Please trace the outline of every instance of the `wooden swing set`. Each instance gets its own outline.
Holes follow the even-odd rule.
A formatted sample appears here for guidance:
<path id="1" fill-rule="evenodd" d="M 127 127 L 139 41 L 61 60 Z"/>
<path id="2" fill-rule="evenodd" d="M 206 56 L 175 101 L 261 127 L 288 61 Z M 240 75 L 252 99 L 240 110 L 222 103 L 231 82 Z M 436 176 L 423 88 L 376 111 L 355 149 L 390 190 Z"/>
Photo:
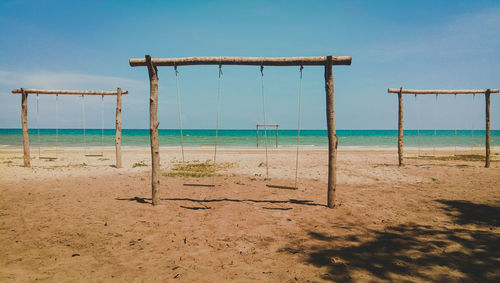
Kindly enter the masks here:
<path id="1" fill-rule="evenodd" d="M 116 107 L 116 134 L 115 138 L 116 168 L 122 168 L 121 145 L 121 121 L 122 95 L 128 94 L 128 91 L 122 91 L 121 88 L 117 88 L 117 91 L 84 91 L 62 90 L 53 90 L 25 89 L 21 88 L 12 90 L 12 94 L 22 94 L 21 105 L 21 118 L 23 137 L 24 163 L 24 167 L 31 167 L 30 156 L 30 147 L 28 121 L 28 94 L 36 94 L 37 98 L 37 121 L 39 118 L 38 107 L 38 99 L 39 95 L 56 95 L 56 121 L 58 118 L 58 95 L 77 95 L 82 97 L 82 104 L 84 139 L 84 146 L 86 152 L 85 127 L 85 110 L 84 97 L 89 95 L 92 96 L 101 96 L 102 111 L 101 116 L 102 123 L 101 136 L 101 148 L 103 144 L 104 129 L 103 122 L 104 111 L 103 104 L 104 96 L 117 96 Z M 41 156 L 40 149 L 40 130 L 38 125 L 38 144 L 39 148 L 38 153 L 40 159 L 57 159 L 57 149 L 58 125 L 56 129 L 56 157 L 51 157 Z M 102 156 L 102 154 L 87 154 L 85 151 L 85 156 Z"/>
<path id="2" fill-rule="evenodd" d="M 387 93 L 397 93 L 399 102 L 398 107 L 398 160 L 399 166 L 403 166 L 403 137 L 404 139 L 403 130 L 403 94 L 412 94 L 416 96 L 419 95 L 436 95 L 436 99 L 438 95 L 468 95 L 485 94 L 485 128 L 486 132 L 485 145 L 485 167 L 489 169 L 490 163 L 490 93 L 499 93 L 498 89 L 469 90 L 421 90 L 403 89 L 402 87 L 398 89 L 389 88 Z"/>
<path id="3" fill-rule="evenodd" d="M 150 132 L 152 163 L 152 204 L 157 206 L 160 202 L 159 192 L 160 184 L 160 160 L 158 126 L 159 128 L 158 115 L 158 66 L 173 66 L 176 71 L 178 66 L 193 65 L 219 65 L 218 105 L 217 106 L 219 110 L 220 95 L 221 65 L 241 65 L 260 66 L 262 82 L 263 109 L 264 117 L 264 124 L 266 124 L 265 113 L 263 70 L 264 66 L 300 66 L 301 74 L 303 66 L 324 66 L 324 70 L 326 99 L 326 112 L 328 135 L 328 175 L 327 204 L 329 208 L 333 208 L 335 204 L 336 176 L 336 166 L 337 148 L 338 140 L 336 135 L 334 115 L 334 92 L 333 65 L 350 65 L 352 60 L 351 56 L 331 56 L 309 57 L 288 57 L 278 58 L 256 57 L 199 57 L 177 58 L 152 58 L 147 54 L 144 59 L 140 58 L 133 58 L 129 60 L 130 67 L 146 66 L 148 70 L 150 85 Z M 217 130 L 218 128 L 219 111 L 218 111 L 217 116 Z M 217 146 L 216 141 L 214 159 L 214 165 Z M 267 151 L 266 149 L 266 169 L 267 167 Z M 300 113 L 299 115 L 299 125 L 300 123 Z"/>

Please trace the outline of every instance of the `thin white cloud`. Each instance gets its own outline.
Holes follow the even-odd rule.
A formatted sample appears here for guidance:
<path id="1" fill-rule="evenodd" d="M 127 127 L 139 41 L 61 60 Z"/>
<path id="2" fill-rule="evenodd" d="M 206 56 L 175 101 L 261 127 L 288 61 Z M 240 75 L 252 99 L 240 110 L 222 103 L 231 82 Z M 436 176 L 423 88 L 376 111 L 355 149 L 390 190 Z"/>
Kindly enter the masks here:
<path id="1" fill-rule="evenodd" d="M 148 85 L 146 81 L 142 81 L 119 77 L 111 76 L 101 76 L 73 73 L 58 73 L 42 71 L 34 72 L 30 72 L 10 71 L 0 70 L 0 86 L 6 87 L 19 88 L 60 89 L 96 90 L 113 90 L 120 86 L 123 90 L 134 89 L 147 89 Z"/>
<path id="2" fill-rule="evenodd" d="M 463 14 L 454 18 L 447 23 L 426 29 L 408 30 L 408 36 L 403 39 L 398 38 L 393 40 L 390 38 L 381 38 L 382 42 L 375 43 L 371 47 L 364 49 L 364 55 L 383 60 L 390 58 L 420 55 L 431 57 L 444 57 L 473 56 L 479 53 L 486 54 L 498 51 L 500 44 L 500 9 L 493 9 L 485 11 Z"/>

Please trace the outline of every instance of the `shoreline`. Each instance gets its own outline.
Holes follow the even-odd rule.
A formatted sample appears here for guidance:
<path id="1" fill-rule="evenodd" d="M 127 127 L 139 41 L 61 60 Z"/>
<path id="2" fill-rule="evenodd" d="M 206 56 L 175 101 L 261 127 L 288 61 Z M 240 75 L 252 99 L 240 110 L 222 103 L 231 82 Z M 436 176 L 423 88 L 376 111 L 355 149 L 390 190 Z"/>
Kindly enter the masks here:
<path id="1" fill-rule="evenodd" d="M 449 151 L 466 151 L 472 149 L 478 151 L 484 149 L 484 145 L 480 146 L 451 146 L 419 147 L 411 146 L 405 147 L 402 149 L 413 151 L 417 150 L 426 151 L 430 150 Z M 338 150 L 357 150 L 372 151 L 397 150 L 397 146 L 338 146 Z M 262 146 L 258 148 L 256 147 L 240 146 L 217 146 L 217 150 L 263 150 L 266 148 Z M 300 150 L 327 150 L 328 146 L 306 145 L 299 145 Z M 296 150 L 296 145 L 282 145 L 277 148 L 273 146 L 268 146 L 268 150 Z M 121 145 L 122 150 L 150 150 L 150 146 L 125 146 Z M 86 148 L 82 146 L 66 146 L 62 147 L 57 147 L 58 151 L 70 150 L 75 151 L 83 150 Z M 186 146 L 185 144 L 184 149 L 201 150 L 207 150 L 214 149 L 214 146 Z M 87 149 L 99 150 L 104 149 L 105 151 L 114 150 L 115 146 L 87 146 Z M 14 151 L 24 149 L 20 146 L 0 145 L 0 150 L 10 150 Z M 171 149 L 181 149 L 181 146 L 160 146 L 160 149 L 170 150 Z M 41 146 L 40 149 L 55 151 L 55 146 Z M 493 152 L 500 151 L 500 146 L 491 146 L 491 151 Z M 39 150 L 37 146 L 31 146 L 31 152 Z"/>

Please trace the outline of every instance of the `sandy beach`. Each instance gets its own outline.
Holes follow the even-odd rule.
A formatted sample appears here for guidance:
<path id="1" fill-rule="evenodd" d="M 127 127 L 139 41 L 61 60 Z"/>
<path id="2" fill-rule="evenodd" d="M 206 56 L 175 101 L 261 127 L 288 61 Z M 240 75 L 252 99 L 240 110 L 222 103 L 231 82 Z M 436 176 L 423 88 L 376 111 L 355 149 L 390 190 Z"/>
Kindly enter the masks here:
<path id="1" fill-rule="evenodd" d="M 215 177 L 184 177 L 175 175 L 181 156 L 179 148 L 162 148 L 161 205 L 154 207 L 150 204 L 150 153 L 148 148 L 124 148 L 123 153 L 124 168 L 114 169 L 114 150 L 108 148 L 102 157 L 84 157 L 81 148 L 65 148 L 56 161 L 39 160 L 32 151 L 32 168 L 22 168 L 22 149 L 1 149 L 0 157 L 0 280 L 21 282 L 40 280 L 57 282 L 74 280 L 83 281 L 265 282 L 380 281 L 499 281 L 500 274 L 500 150 L 494 147 L 491 168 L 485 169 L 483 161 L 459 160 L 438 160 L 434 158 L 406 159 L 406 166 L 398 168 L 396 149 L 340 149 L 338 155 L 338 184 L 335 210 L 326 208 L 327 149 L 301 149 L 298 190 L 270 188 L 266 184 L 294 186 L 295 168 L 295 148 L 269 149 L 269 176 L 267 180 L 262 149 L 219 149 L 217 157 L 219 166 Z M 187 148 L 184 157 L 193 165 L 213 159 L 212 148 Z M 184 183 L 215 184 L 215 187 L 185 186 Z M 438 154 L 449 154 L 450 149 L 438 149 Z"/>

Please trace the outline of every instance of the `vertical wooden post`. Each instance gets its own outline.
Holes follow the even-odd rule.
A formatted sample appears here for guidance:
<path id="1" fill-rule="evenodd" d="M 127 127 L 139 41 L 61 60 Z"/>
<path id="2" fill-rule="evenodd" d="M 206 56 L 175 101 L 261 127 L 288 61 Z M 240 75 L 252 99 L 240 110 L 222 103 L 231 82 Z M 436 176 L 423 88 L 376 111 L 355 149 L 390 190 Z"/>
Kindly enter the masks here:
<path id="1" fill-rule="evenodd" d="M 328 208 L 335 208 L 336 175 L 336 164 L 337 150 L 338 140 L 336 135 L 334 113 L 334 84 L 333 75 L 332 60 L 332 56 L 327 56 L 327 60 L 325 66 L 325 81 L 326 103 L 326 112 L 328 135 L 328 193 L 327 197 L 328 201 Z"/>
<path id="2" fill-rule="evenodd" d="M 24 160 L 24 167 L 30 167 L 30 152 L 29 137 L 28 122 L 27 117 L 28 113 L 28 109 L 27 101 L 28 95 L 22 88 L 21 91 L 22 89 L 21 114 L 22 130 L 23 134 L 23 138 Z"/>
<path id="3" fill-rule="evenodd" d="M 403 103 L 402 88 L 401 86 L 399 94 L 398 92 L 399 106 L 398 127 L 398 154 L 399 166 L 403 166 Z"/>
<path id="4" fill-rule="evenodd" d="M 490 89 L 488 89 L 485 94 L 485 102 L 486 112 L 485 110 L 486 116 L 486 128 L 485 126 L 486 134 L 486 138 L 485 145 L 486 149 L 485 158 L 485 167 L 489 169 L 490 163 Z"/>
<path id="5" fill-rule="evenodd" d="M 256 125 L 256 130 L 257 134 L 256 132 L 257 144 L 257 149 L 259 146 L 259 127 L 260 126 Z"/>
<path id="6" fill-rule="evenodd" d="M 276 148 L 278 148 L 278 125 L 276 125 Z"/>
<path id="7" fill-rule="evenodd" d="M 151 144 L 152 166 L 152 205 L 158 205 L 160 201 L 159 195 L 160 179 L 159 181 L 160 169 L 159 139 L 158 132 L 159 123 L 158 120 L 158 82 L 157 67 L 152 64 L 150 55 L 145 55 L 150 81 L 150 138 Z"/>
<path id="8" fill-rule="evenodd" d="M 122 166 L 121 144 L 121 131 L 122 129 L 121 124 L 121 120 L 122 98 L 122 92 L 121 88 L 117 88 L 117 92 L 116 111 L 116 125 L 115 123 L 116 129 L 115 140 L 116 162 L 116 168 L 121 168 Z"/>

